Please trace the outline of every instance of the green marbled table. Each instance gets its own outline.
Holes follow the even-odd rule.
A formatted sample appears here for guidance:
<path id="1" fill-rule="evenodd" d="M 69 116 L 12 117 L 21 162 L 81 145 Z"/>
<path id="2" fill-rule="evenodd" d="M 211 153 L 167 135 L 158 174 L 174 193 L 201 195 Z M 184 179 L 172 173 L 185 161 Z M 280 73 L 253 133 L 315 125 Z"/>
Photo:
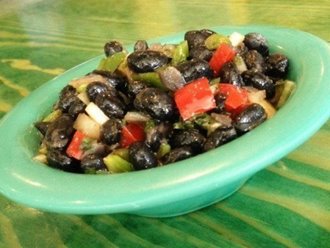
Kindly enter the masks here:
<path id="1" fill-rule="evenodd" d="M 200 211 L 173 218 L 155 219 L 123 214 L 87 216 L 65 215 L 44 212 L 22 206 L 0 196 L 0 247 L 12 248 L 17 247 L 190 247 L 330 247 L 330 120 L 319 131 L 304 144 L 284 158 L 258 173 L 242 188 L 230 198 Z M 256 1 L 238 0 L 230 1 L 172 0 L 167 1 L 129 0 L 94 1 L 90 0 L 45 1 L 40 0 L 0 0 L 0 118 L 13 108 L 17 102 L 39 86 L 73 66 L 102 53 L 103 45 L 107 40 L 116 39 L 128 45 L 139 39 L 148 39 L 192 29 L 224 25 L 265 24 L 290 27 L 309 32 L 325 40 L 330 42 L 330 0 L 310 1 L 305 0 L 297 1 L 274 0 Z"/>

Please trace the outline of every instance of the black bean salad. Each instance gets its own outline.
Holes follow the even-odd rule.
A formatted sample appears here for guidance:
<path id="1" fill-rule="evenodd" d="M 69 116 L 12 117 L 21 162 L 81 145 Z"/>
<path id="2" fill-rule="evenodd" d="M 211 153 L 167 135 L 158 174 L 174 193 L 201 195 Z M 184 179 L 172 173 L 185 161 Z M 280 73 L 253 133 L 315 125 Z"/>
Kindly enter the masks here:
<path id="1" fill-rule="evenodd" d="M 273 116 L 290 95 L 296 85 L 292 81 L 286 79 L 290 60 L 283 54 L 270 52 L 266 38 L 262 34 L 253 32 L 244 35 L 236 32 L 228 36 L 206 29 L 185 32 L 184 40 L 177 44 L 149 44 L 144 40 L 139 40 L 135 43 L 133 52 L 127 52 L 119 41 L 108 41 L 104 47 L 105 56 L 100 62 L 98 68 L 81 78 L 70 81 L 60 92 L 58 101 L 54 104 L 52 112 L 42 120 L 35 123 L 35 126 L 42 135 L 41 144 L 35 159 L 52 167 L 71 172 L 94 174 L 107 173 L 111 174 L 152 168 L 165 165 L 198 155 L 227 143 L 245 134 Z"/>

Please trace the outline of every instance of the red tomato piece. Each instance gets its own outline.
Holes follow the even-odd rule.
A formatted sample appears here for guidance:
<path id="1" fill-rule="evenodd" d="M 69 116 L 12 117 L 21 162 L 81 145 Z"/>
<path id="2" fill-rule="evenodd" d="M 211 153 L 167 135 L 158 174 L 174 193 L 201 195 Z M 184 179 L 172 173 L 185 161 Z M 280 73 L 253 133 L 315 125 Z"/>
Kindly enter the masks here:
<path id="1" fill-rule="evenodd" d="M 83 150 L 81 149 L 81 145 L 85 137 L 85 136 L 82 132 L 77 130 L 74 134 L 74 135 L 68 147 L 67 148 L 66 153 L 67 155 L 76 159 L 79 160 L 81 159 L 83 154 Z"/>
<path id="2" fill-rule="evenodd" d="M 189 83 L 175 92 L 174 97 L 175 102 L 179 110 L 181 116 L 183 120 L 186 120 L 194 116 L 194 115 L 203 113 L 216 107 L 215 100 L 212 92 L 210 88 L 209 82 L 207 78 L 201 78 L 196 80 Z"/>
<path id="3" fill-rule="evenodd" d="M 225 63 L 230 61 L 233 60 L 236 54 L 236 51 L 229 45 L 225 43 L 222 44 L 221 43 L 214 53 L 209 62 L 209 64 L 214 73 L 215 76 L 217 76 L 220 70 Z"/>
<path id="4" fill-rule="evenodd" d="M 234 114 L 238 114 L 242 110 L 248 105 L 248 92 L 244 89 L 231 84 L 221 83 L 219 86 L 219 93 L 220 93 L 226 96 L 225 105 L 225 110 L 229 112 Z"/>
<path id="5" fill-rule="evenodd" d="M 131 145 L 133 143 L 139 141 L 143 141 L 145 138 L 144 127 L 142 124 L 138 123 L 127 123 L 122 129 L 120 144 L 121 147 L 127 147 Z"/>

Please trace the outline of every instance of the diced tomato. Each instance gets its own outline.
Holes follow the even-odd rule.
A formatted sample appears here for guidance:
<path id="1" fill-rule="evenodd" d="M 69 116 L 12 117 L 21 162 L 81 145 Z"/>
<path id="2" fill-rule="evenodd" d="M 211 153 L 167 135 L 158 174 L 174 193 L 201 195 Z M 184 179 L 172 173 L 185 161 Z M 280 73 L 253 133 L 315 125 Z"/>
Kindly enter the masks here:
<path id="1" fill-rule="evenodd" d="M 133 143 L 139 141 L 143 141 L 145 138 L 144 127 L 142 124 L 138 123 L 127 123 L 122 129 L 120 144 L 121 147 L 127 147 L 131 145 Z"/>
<path id="2" fill-rule="evenodd" d="M 77 130 L 74 134 L 74 135 L 68 147 L 67 148 L 66 153 L 67 155 L 76 159 L 79 160 L 82 158 L 83 152 L 82 148 L 81 147 L 83 141 L 85 137 L 85 136 L 81 131 Z"/>
<path id="3" fill-rule="evenodd" d="M 174 99 L 181 116 L 183 120 L 186 120 L 197 114 L 203 113 L 216 107 L 215 100 L 212 92 L 207 78 L 201 78 L 196 80 L 189 83 L 175 92 Z"/>
<path id="4" fill-rule="evenodd" d="M 225 63 L 230 61 L 233 60 L 236 54 L 236 52 L 229 44 L 223 43 L 219 45 L 219 46 L 214 53 L 209 62 L 209 64 L 214 73 L 215 76 L 217 76 L 220 70 Z"/>
<path id="5" fill-rule="evenodd" d="M 247 90 L 244 89 L 231 84 L 223 83 L 222 82 L 219 86 L 219 93 L 220 93 L 226 96 L 225 105 L 225 110 L 231 113 L 236 114 L 237 114 L 244 109 L 249 102 L 248 101 L 248 94 Z"/>

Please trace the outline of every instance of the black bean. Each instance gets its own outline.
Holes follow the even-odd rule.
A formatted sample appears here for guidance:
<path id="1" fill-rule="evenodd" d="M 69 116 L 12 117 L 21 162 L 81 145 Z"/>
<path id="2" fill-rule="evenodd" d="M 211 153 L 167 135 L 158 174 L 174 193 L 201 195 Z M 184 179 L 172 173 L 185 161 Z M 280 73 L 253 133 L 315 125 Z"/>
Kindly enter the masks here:
<path id="1" fill-rule="evenodd" d="M 239 133 L 244 133 L 249 131 L 253 129 L 258 126 L 267 119 L 267 115 L 264 109 L 261 105 L 255 103 L 250 105 L 238 115 L 234 121 L 234 126 Z"/>
<path id="2" fill-rule="evenodd" d="M 211 79 L 213 75 L 213 72 L 209 65 L 207 61 L 199 59 L 193 59 L 186 61 L 176 66 L 176 68 L 180 71 L 186 82 L 190 82 L 191 81 L 199 78 L 204 77 Z"/>
<path id="3" fill-rule="evenodd" d="M 144 89 L 148 87 L 146 84 L 140 81 L 132 81 L 128 83 L 128 94 L 130 97 L 134 97 L 140 92 Z"/>
<path id="4" fill-rule="evenodd" d="M 236 66 L 233 62 L 226 62 L 222 67 L 219 73 L 219 74 L 221 80 L 221 82 L 228 83 L 235 85 L 240 87 L 244 85 L 244 82 Z"/>
<path id="5" fill-rule="evenodd" d="M 225 105 L 226 95 L 222 94 L 215 94 L 214 99 L 215 99 L 216 107 L 214 110 L 214 112 L 218 113 L 222 113 L 225 112 Z"/>
<path id="6" fill-rule="evenodd" d="M 108 117 L 123 118 L 126 113 L 126 106 L 118 97 L 111 95 L 98 95 L 95 100 L 95 104 L 104 112 L 104 114 L 108 116 Z"/>
<path id="7" fill-rule="evenodd" d="M 97 96 L 99 95 L 103 96 L 109 94 L 113 94 L 114 90 L 106 84 L 102 82 L 91 82 L 93 83 L 89 83 L 86 88 L 86 93 L 90 101 L 94 102 Z"/>
<path id="8" fill-rule="evenodd" d="M 266 38 L 262 35 L 259 33 L 249 33 L 245 35 L 244 43 L 246 47 L 250 50 L 256 50 L 261 54 L 264 56 L 266 56 L 269 54 L 269 50 Z"/>
<path id="9" fill-rule="evenodd" d="M 201 59 L 207 61 L 209 61 L 213 55 L 213 51 L 211 51 L 204 46 L 196 46 L 198 47 L 194 47 L 189 50 L 189 57 L 192 58 Z"/>
<path id="10" fill-rule="evenodd" d="M 76 101 L 76 92 L 75 88 L 70 85 L 67 85 L 61 90 L 58 103 L 57 104 L 58 108 L 63 112 L 66 113 L 73 102 Z"/>
<path id="11" fill-rule="evenodd" d="M 245 62 L 248 69 L 253 69 L 254 71 L 263 72 L 265 71 L 266 67 L 266 65 L 263 57 L 258 51 L 254 50 L 248 50 L 243 56 L 243 58 Z"/>
<path id="12" fill-rule="evenodd" d="M 226 143 L 236 138 L 238 136 L 234 127 L 230 127 L 224 128 L 221 127 L 217 129 L 208 136 L 204 144 L 203 149 L 206 151 L 208 151 Z"/>
<path id="13" fill-rule="evenodd" d="M 288 70 L 289 62 L 288 58 L 284 55 L 282 54 L 271 54 L 273 55 L 269 55 L 266 59 L 266 74 L 271 77 L 278 78 L 278 79 L 283 78 L 287 75 Z"/>
<path id="14" fill-rule="evenodd" d="M 262 73 L 251 70 L 249 70 L 244 72 L 243 71 L 242 76 L 244 81 L 246 85 L 250 85 L 257 89 L 266 91 L 266 98 L 269 99 L 273 98 L 275 94 L 275 85 L 273 81 L 267 76 Z"/>
<path id="15" fill-rule="evenodd" d="M 130 54 L 127 58 L 127 63 L 129 68 L 135 72 L 140 73 L 147 72 L 151 72 L 160 67 L 167 64 L 170 60 L 166 55 L 160 52 L 156 51 L 148 50 L 144 50 L 146 51 L 136 51 Z"/>
<path id="16" fill-rule="evenodd" d="M 84 112 L 86 106 L 85 103 L 84 103 L 76 96 L 73 98 L 75 99 L 71 104 L 68 110 L 68 114 L 74 118 L 76 118 L 80 112 L 81 113 Z"/>
<path id="17" fill-rule="evenodd" d="M 187 146 L 191 147 L 193 152 L 195 153 L 199 153 L 201 151 L 205 141 L 205 137 L 196 129 L 187 129 L 185 130 L 179 130 L 178 132 L 174 133 L 171 139 L 171 146 L 174 147 L 180 147 Z"/>
<path id="18" fill-rule="evenodd" d="M 192 30 L 185 33 L 184 38 L 188 43 L 189 49 L 191 49 L 199 46 L 203 46 L 205 42 L 206 39 L 211 35 L 215 33 L 214 31 L 206 29 L 201 29 L 203 30 Z"/>
<path id="19" fill-rule="evenodd" d="M 101 141 L 108 145 L 111 145 L 116 143 L 119 142 L 121 133 L 122 126 L 120 121 L 117 119 L 110 117 L 108 121 L 107 121 L 102 125 L 101 132 Z"/>
<path id="20" fill-rule="evenodd" d="M 141 142 L 134 142 L 129 148 L 129 153 L 130 161 L 132 162 L 133 166 L 136 170 L 140 170 L 152 168 L 157 166 L 157 159 L 155 155 L 152 151 L 145 143 Z"/>
<path id="21" fill-rule="evenodd" d="M 165 92 L 157 88 L 147 88 L 139 92 L 134 100 L 134 104 L 135 108 L 141 111 L 144 111 L 154 118 L 158 120 L 169 120 L 174 116 L 175 112 L 175 106 L 172 98 Z"/>
<path id="22" fill-rule="evenodd" d="M 65 147 L 71 139 L 72 136 L 74 131 L 73 126 L 73 118 L 67 114 L 64 114 L 60 116 L 60 117 L 50 124 L 48 128 L 44 138 L 46 146 L 50 148 L 58 148 L 60 149 Z"/>
<path id="23" fill-rule="evenodd" d="M 163 164 L 168 164 L 176 162 L 182 160 L 186 159 L 193 156 L 194 154 L 191 148 L 192 147 L 181 147 L 173 149 L 167 154 L 165 155 L 163 160 Z"/>
<path id="24" fill-rule="evenodd" d="M 165 122 L 161 122 L 160 124 L 154 126 L 154 127 L 147 129 L 146 134 L 146 144 L 154 151 L 158 151 L 162 141 L 168 138 L 172 130 L 172 125 L 169 123 Z"/>
<path id="25" fill-rule="evenodd" d="M 60 150 L 56 149 L 49 149 L 47 153 L 47 164 L 51 167 L 59 169 L 64 171 L 71 172 L 75 172 L 80 173 L 81 171 L 80 166 L 78 161 L 66 155 L 65 151 Z"/>
<path id="26" fill-rule="evenodd" d="M 242 56 L 244 56 L 245 53 L 249 50 L 242 41 L 241 43 L 236 46 L 235 49 L 237 53 L 238 54 Z"/>
<path id="27" fill-rule="evenodd" d="M 45 135 L 50 124 L 50 122 L 38 121 L 40 122 L 36 122 L 34 125 L 42 135 Z"/>
<path id="28" fill-rule="evenodd" d="M 87 174 L 106 173 L 108 171 L 104 163 L 103 158 L 101 155 L 92 153 L 93 154 L 89 154 L 83 157 L 80 163 L 82 171 Z"/>
<path id="29" fill-rule="evenodd" d="M 107 42 L 104 46 L 104 50 L 105 54 L 107 57 L 119 52 L 123 51 L 123 47 L 121 43 L 117 41 L 111 41 Z"/>
<path id="30" fill-rule="evenodd" d="M 113 88 L 114 88 L 117 90 L 125 92 L 127 91 L 127 86 L 128 82 L 127 78 L 120 74 L 115 72 L 105 71 L 99 70 L 95 70 L 94 69 L 93 74 L 97 74 L 105 77 L 106 79 L 106 84 Z"/>

